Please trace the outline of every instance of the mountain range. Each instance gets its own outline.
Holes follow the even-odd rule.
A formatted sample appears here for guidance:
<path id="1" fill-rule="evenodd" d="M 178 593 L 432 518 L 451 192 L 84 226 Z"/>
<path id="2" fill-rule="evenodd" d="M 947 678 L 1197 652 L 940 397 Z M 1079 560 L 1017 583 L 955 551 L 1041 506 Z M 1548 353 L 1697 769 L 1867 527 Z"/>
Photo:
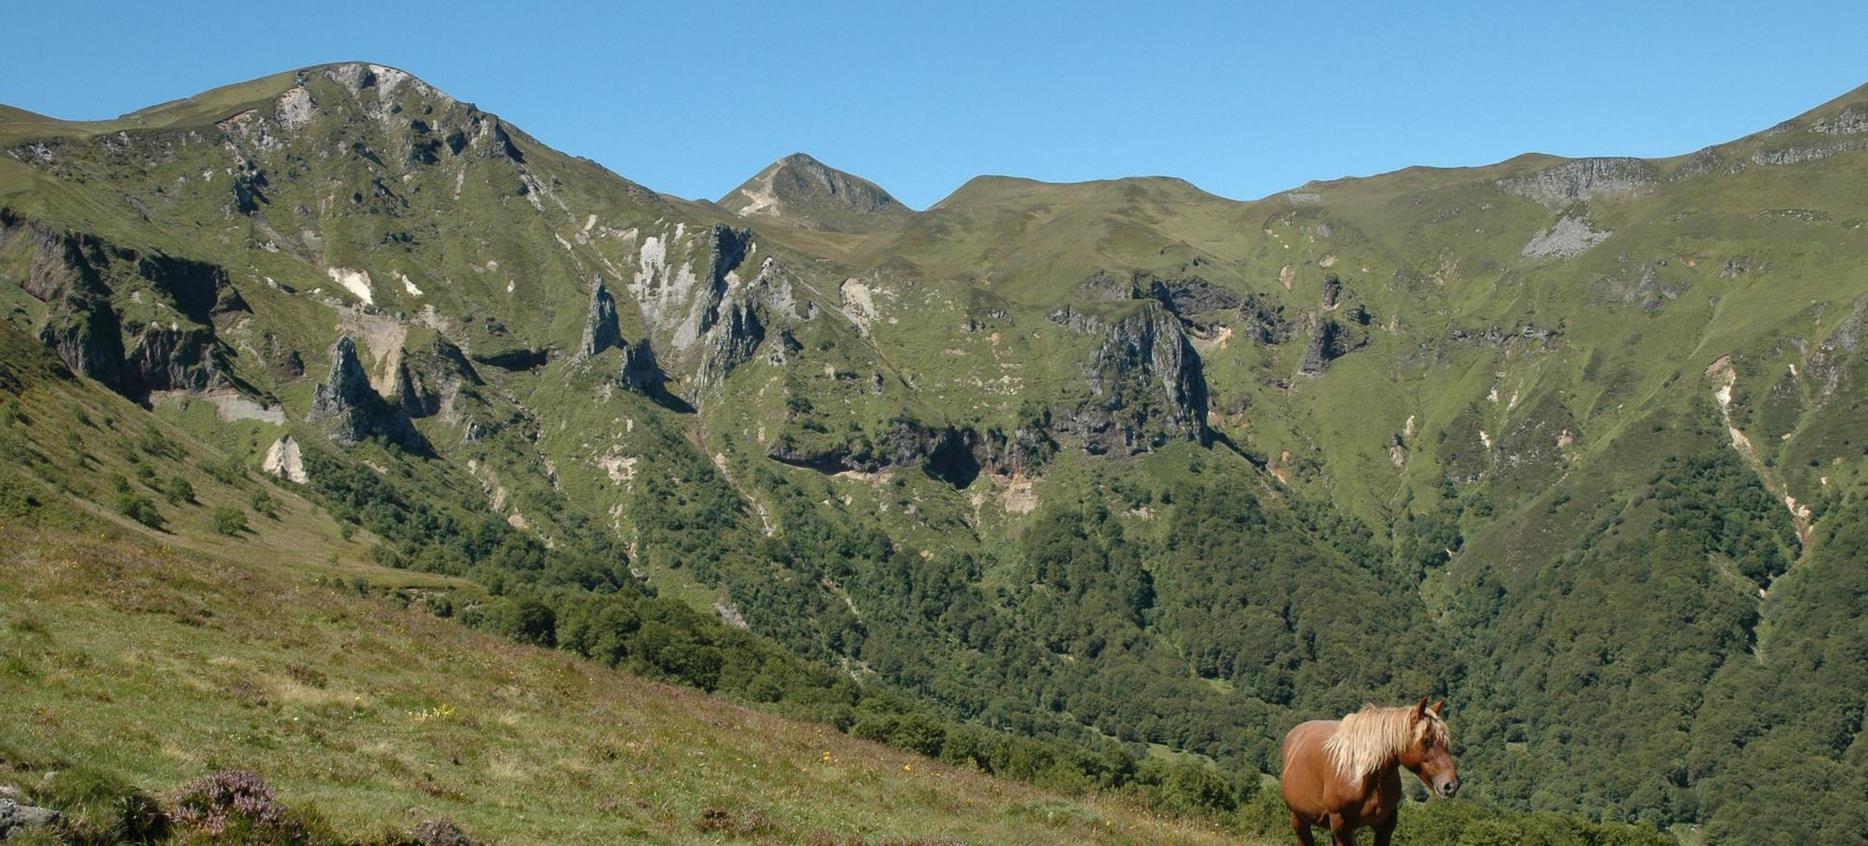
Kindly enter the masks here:
<path id="1" fill-rule="evenodd" d="M 1169 177 L 1058 184 L 983 175 L 922 212 L 802 153 L 782 158 L 716 202 L 669 197 L 546 145 L 496 116 L 384 64 L 344 63 L 281 73 L 99 122 L 71 122 L 0 108 L 0 301 L 7 315 L 8 497 L 37 548 L 93 524 L 224 564 L 357 576 L 390 601 L 432 605 L 471 625 L 1067 793 L 1123 790 L 1168 810 L 1252 817 L 1288 727 L 1373 702 L 1446 696 L 1468 793 L 1493 808 L 1668 829 L 1689 842 L 1858 843 L 1868 828 L 1868 743 L 1862 737 L 1868 606 L 1864 320 L 1868 313 L 1868 86 L 1757 134 L 1670 159 L 1523 157 L 1479 168 L 1412 168 L 1235 202 Z M 960 738 L 1031 739 L 1040 763 L 959 750 Z M 0 731 L 0 740 L 103 754 L 57 727 Z M 86 592 L 15 593 L 4 605 L 86 604 Z M 204 508 L 241 511 L 246 529 L 210 532 Z M 126 779 L 173 775 L 174 762 L 124 764 Z M 290 506 L 291 521 L 263 517 L 255 490 Z M 168 497 L 169 471 L 200 494 Z"/>

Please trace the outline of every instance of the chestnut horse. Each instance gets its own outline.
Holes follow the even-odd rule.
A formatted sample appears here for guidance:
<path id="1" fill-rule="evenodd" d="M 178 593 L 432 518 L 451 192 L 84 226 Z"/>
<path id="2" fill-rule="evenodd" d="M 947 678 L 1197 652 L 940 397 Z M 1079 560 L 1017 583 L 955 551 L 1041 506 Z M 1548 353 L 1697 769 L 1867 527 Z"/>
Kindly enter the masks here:
<path id="1" fill-rule="evenodd" d="M 1398 770 L 1403 766 L 1416 774 L 1433 794 L 1450 799 L 1460 787 L 1456 764 L 1450 754 L 1448 729 L 1441 717 L 1445 700 L 1430 706 L 1424 697 L 1417 705 L 1388 708 L 1368 706 L 1337 721 L 1309 721 L 1294 728 L 1283 741 L 1282 794 L 1290 810 L 1292 826 L 1302 846 L 1314 846 L 1311 826 L 1328 825 L 1336 846 L 1354 846 L 1356 830 L 1368 826 L 1376 831 L 1376 846 L 1389 846 L 1403 789 Z"/>

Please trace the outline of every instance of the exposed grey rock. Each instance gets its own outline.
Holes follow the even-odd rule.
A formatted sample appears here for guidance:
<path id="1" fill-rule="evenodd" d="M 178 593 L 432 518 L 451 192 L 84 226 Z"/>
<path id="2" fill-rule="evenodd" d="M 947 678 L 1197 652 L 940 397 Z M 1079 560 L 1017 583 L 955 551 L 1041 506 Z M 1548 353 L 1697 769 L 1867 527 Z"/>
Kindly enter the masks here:
<path id="1" fill-rule="evenodd" d="M 695 378 L 695 400 L 722 383 L 735 368 L 753 359 L 771 329 L 780 329 L 796 321 L 807 320 L 815 311 L 811 303 L 800 301 L 793 289 L 791 277 L 779 264 L 767 258 L 756 277 L 734 288 L 721 302 L 718 322 L 711 325 L 704 339 L 702 354 Z"/>
<path id="2" fill-rule="evenodd" d="M 1290 338 L 1292 330 L 1291 322 L 1284 317 L 1284 307 L 1266 296 L 1253 291 L 1247 295 L 1238 307 L 1238 313 L 1242 321 L 1243 334 L 1263 346 L 1270 346 L 1282 343 Z"/>
<path id="3" fill-rule="evenodd" d="M 1592 230 L 1585 221 L 1572 217 L 1566 216 L 1561 218 L 1550 229 L 1539 232 L 1522 248 L 1521 254 L 1528 257 L 1567 257 L 1579 254 L 1606 240 L 1612 232 Z"/>
<path id="4" fill-rule="evenodd" d="M 1323 310 L 1328 311 L 1335 310 L 1340 303 L 1343 291 L 1343 284 L 1338 276 L 1331 274 L 1324 279 L 1321 296 L 1321 306 Z"/>
<path id="5" fill-rule="evenodd" d="M 1757 150 L 1751 157 L 1752 163 L 1765 166 L 1782 166 L 1822 160 L 1839 154 L 1868 148 L 1868 139 L 1853 139 L 1816 146 Z"/>
<path id="6" fill-rule="evenodd" d="M 733 229 L 722 224 L 716 224 L 712 231 L 710 241 L 710 282 L 708 303 L 698 328 L 702 334 L 707 333 L 718 319 L 718 308 L 728 289 L 728 275 L 745 261 L 752 243 L 752 232 L 748 229 Z"/>
<path id="7" fill-rule="evenodd" d="M 344 446 L 354 445 L 374 436 L 381 436 L 410 449 L 425 450 L 426 445 L 414 428 L 407 413 L 399 404 L 392 406 L 375 392 L 358 358 L 354 341 L 349 336 L 340 336 L 330 350 L 330 368 L 325 381 L 317 386 L 306 421 L 325 427 L 333 441 Z"/>
<path id="8" fill-rule="evenodd" d="M 1557 337 L 1557 331 L 1529 323 L 1509 329 L 1502 329 L 1496 325 L 1477 330 L 1454 328 L 1448 331 L 1448 339 L 1454 343 L 1469 344 L 1499 348 L 1525 342 L 1547 345 Z"/>
<path id="9" fill-rule="evenodd" d="M 395 381 L 398 405 L 410 418 L 423 418 L 439 414 L 454 405 L 461 391 L 484 385 L 481 377 L 461 350 L 446 338 L 436 337 L 427 348 L 403 349 Z"/>
<path id="10" fill-rule="evenodd" d="M 476 842 L 466 835 L 460 828 L 450 821 L 442 819 L 436 819 L 421 823 L 411 832 L 409 846 L 475 846 Z"/>
<path id="11" fill-rule="evenodd" d="M 667 380 L 666 374 L 660 368 L 649 340 L 645 339 L 637 344 L 624 345 L 623 362 L 618 375 L 619 383 L 632 390 L 644 393 L 656 393 L 662 390 Z"/>
<path id="12" fill-rule="evenodd" d="M 1666 302 L 1676 299 L 1691 287 L 1691 280 L 1671 276 L 1671 271 L 1664 271 L 1668 264 L 1664 258 L 1641 264 L 1638 269 L 1624 267 L 1623 271 L 1600 280 L 1598 286 L 1610 301 L 1639 305 L 1645 310 L 1651 312 L 1660 310 Z"/>
<path id="13" fill-rule="evenodd" d="M 20 834 L 33 829 L 62 825 L 64 818 L 60 812 L 50 809 L 22 804 L 12 798 L 0 798 L 0 840 L 10 839 L 14 834 Z"/>
<path id="14" fill-rule="evenodd" d="M 586 360 L 608 349 L 622 347 L 623 340 L 618 322 L 616 301 L 608 291 L 600 276 L 595 279 L 582 339 L 574 361 Z"/>
<path id="15" fill-rule="evenodd" d="M 1533 201 L 1550 208 L 1558 208 L 1600 196 L 1638 194 L 1658 183 L 1658 177 L 1651 164 L 1643 160 L 1629 157 L 1601 157 L 1570 160 L 1526 176 L 1501 179 L 1496 183 L 1501 190 Z"/>
<path id="16" fill-rule="evenodd" d="M 1208 441 L 1206 422 L 1208 398 L 1201 361 L 1186 336 L 1179 319 L 1169 309 L 1152 301 L 1127 316 L 1109 323 L 1101 329 L 1102 343 L 1083 370 L 1090 397 L 1056 414 L 1056 430 L 1092 454 L 1149 452 L 1173 440 Z M 1103 326 L 1100 320 L 1075 321 L 1086 327 Z"/>
<path id="17" fill-rule="evenodd" d="M 1314 378 L 1323 375 L 1330 363 L 1348 352 L 1341 323 L 1332 318 L 1325 318 L 1317 324 L 1306 347 L 1300 367 L 1300 374 Z"/>
<path id="18" fill-rule="evenodd" d="M 1811 355 L 1805 370 L 1811 384 L 1820 385 L 1820 396 L 1826 400 L 1837 396 L 1845 386 L 1852 388 L 1856 365 L 1859 360 L 1864 338 L 1868 336 L 1868 296 L 1855 300 L 1849 313 L 1838 324 Z"/>
<path id="19" fill-rule="evenodd" d="M 0 249 L 28 256 L 21 289 L 48 305 L 47 316 L 38 336 L 74 371 L 98 381 L 132 399 L 141 400 L 154 391 L 233 387 L 230 350 L 218 338 L 215 322 L 249 309 L 218 265 L 119 247 L 85 233 L 57 232 L 0 209 Z M 131 313 L 145 313 L 155 305 L 175 317 L 158 323 L 123 319 L 124 307 L 133 301 L 147 304 Z"/>
<path id="20" fill-rule="evenodd" d="M 1811 124 L 1811 131 L 1824 134 L 1854 134 L 1868 132 L 1868 105 L 1855 104 L 1846 107 L 1835 115 L 1818 119 Z"/>
<path id="21" fill-rule="evenodd" d="M 1160 302 L 1183 319 L 1197 322 L 1200 316 L 1238 308 L 1242 302 L 1241 298 L 1231 291 L 1214 285 L 1199 276 L 1192 276 L 1181 279 L 1164 279 L 1151 278 L 1146 293 L 1150 297 Z"/>
<path id="22" fill-rule="evenodd" d="M 979 434 L 973 429 L 931 426 L 911 418 L 902 417 L 891 421 L 886 430 L 872 438 L 841 439 L 815 445 L 800 444 L 789 436 L 781 437 L 767 452 L 768 457 L 790 465 L 828 473 L 851 471 L 870 473 L 916 468 L 958 489 L 967 488 L 982 471 L 982 457 L 996 457 L 1005 462 L 993 465 L 996 471 L 1013 465 L 1027 466 L 1029 456 L 1013 461 L 1002 434 L 996 447 L 985 447 Z"/>
<path id="23" fill-rule="evenodd" d="M 1240 297 L 1231 291 L 1214 285 L 1197 275 L 1180 278 L 1165 279 L 1150 273 L 1137 271 L 1126 277 L 1100 269 L 1079 285 L 1080 302 L 1116 302 L 1140 299 L 1152 299 L 1160 302 L 1183 319 L 1194 320 L 1198 315 L 1237 308 L 1240 304 Z"/>
<path id="24" fill-rule="evenodd" d="M 720 385 L 735 368 L 752 359 L 756 351 L 765 338 L 766 330 L 763 305 L 753 300 L 737 299 L 723 306 L 724 315 L 716 330 L 707 336 L 701 362 L 696 374 L 696 384 L 699 391 L 704 392 Z"/>

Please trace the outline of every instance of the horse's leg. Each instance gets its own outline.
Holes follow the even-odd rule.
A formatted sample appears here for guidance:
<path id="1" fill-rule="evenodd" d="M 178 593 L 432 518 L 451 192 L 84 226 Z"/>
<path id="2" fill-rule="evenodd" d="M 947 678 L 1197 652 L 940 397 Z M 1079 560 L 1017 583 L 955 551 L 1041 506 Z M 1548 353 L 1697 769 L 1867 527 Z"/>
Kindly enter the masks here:
<path id="1" fill-rule="evenodd" d="M 1329 820 L 1329 824 L 1332 834 L 1332 841 L 1335 846 L 1356 846 L 1354 826 L 1340 815 L 1334 813 Z"/>
<path id="2" fill-rule="evenodd" d="M 1398 813 L 1391 813 L 1389 817 L 1373 826 L 1375 833 L 1375 846 L 1389 846 L 1395 828 L 1398 821 Z"/>
<path id="3" fill-rule="evenodd" d="M 1315 846 L 1310 822 L 1293 810 L 1291 814 L 1291 824 L 1301 846 Z"/>

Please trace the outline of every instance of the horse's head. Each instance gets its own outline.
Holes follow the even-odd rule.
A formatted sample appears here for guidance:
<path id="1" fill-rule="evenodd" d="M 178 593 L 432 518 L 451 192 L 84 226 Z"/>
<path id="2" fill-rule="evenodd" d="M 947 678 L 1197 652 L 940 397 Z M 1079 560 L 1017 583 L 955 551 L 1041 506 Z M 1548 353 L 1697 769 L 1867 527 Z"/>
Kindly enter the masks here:
<path id="1" fill-rule="evenodd" d="M 1418 776 L 1434 795 L 1445 798 L 1453 798 L 1461 784 L 1457 772 L 1457 765 L 1450 752 L 1450 735 L 1441 714 L 1445 706 L 1444 700 L 1430 706 L 1424 697 L 1414 708 L 1411 741 L 1400 756 L 1400 763 Z"/>

